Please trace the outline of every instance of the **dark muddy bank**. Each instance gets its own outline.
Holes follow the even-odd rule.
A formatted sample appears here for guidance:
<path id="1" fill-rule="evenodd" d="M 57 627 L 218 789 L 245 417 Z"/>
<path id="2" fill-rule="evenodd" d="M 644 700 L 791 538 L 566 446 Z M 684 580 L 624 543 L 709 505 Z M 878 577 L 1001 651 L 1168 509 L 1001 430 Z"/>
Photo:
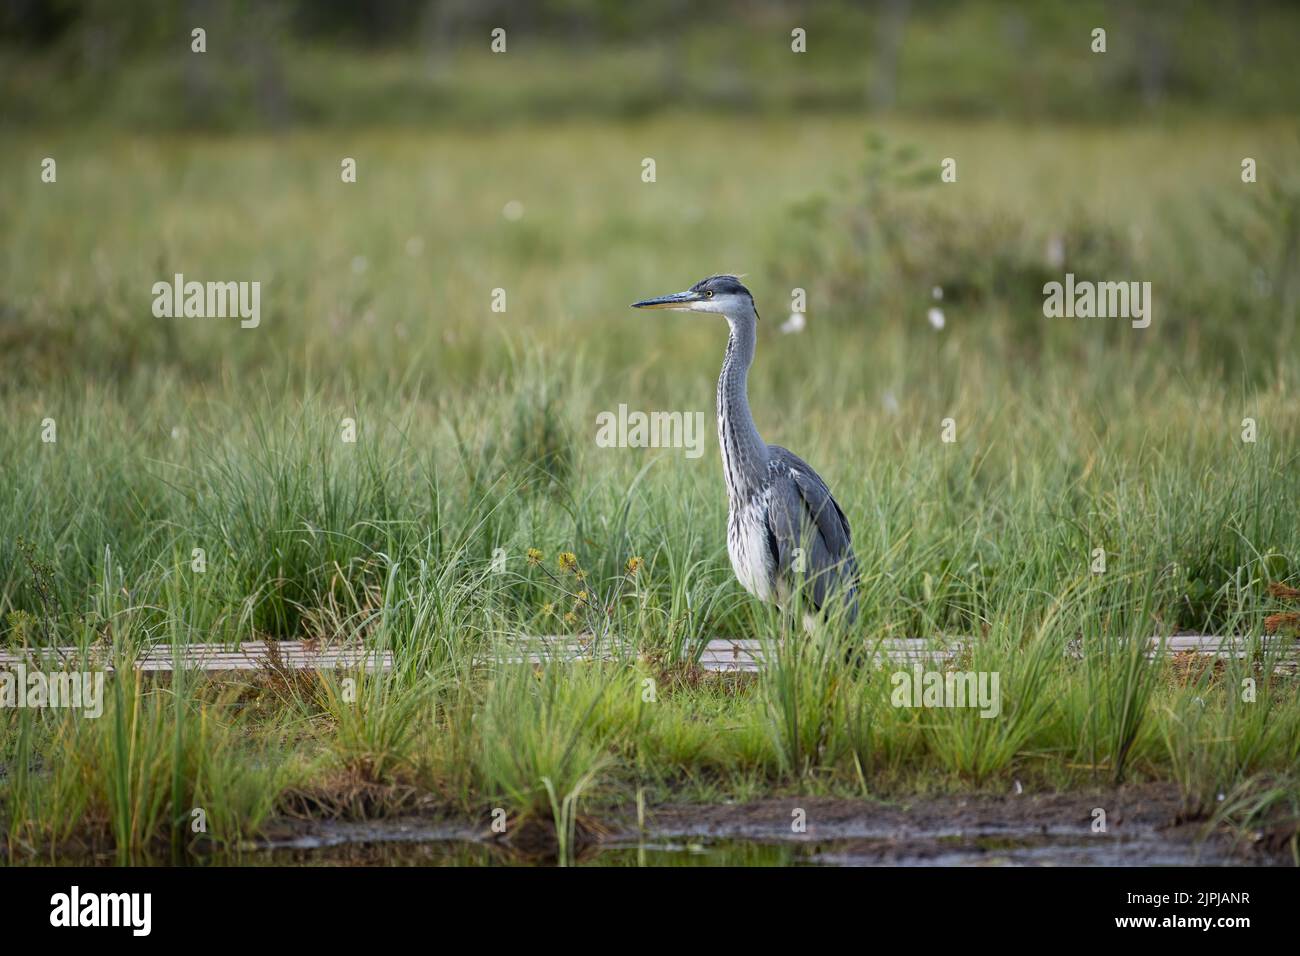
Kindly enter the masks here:
<path id="1" fill-rule="evenodd" d="M 1184 821 L 1176 787 L 1150 786 L 1087 793 L 950 796 L 875 802 L 822 798 L 781 798 L 733 806 L 665 807 L 647 817 L 649 831 L 678 839 L 786 842 L 806 847 L 807 862 L 844 865 L 1255 865 L 1287 862 L 1284 853 L 1266 851 L 1254 840 L 1208 829 L 1204 821 Z"/>
<path id="2" fill-rule="evenodd" d="M 1283 830 L 1233 833 L 1183 818 L 1176 786 L 1149 785 L 1094 792 L 945 796 L 874 801 L 826 797 L 781 797 L 740 804 L 673 804 L 647 810 L 642 827 L 633 815 L 580 820 L 568 863 L 597 866 L 870 866 L 1072 865 L 1076 866 L 1285 865 L 1293 862 L 1287 839 L 1278 839 Z M 372 821 L 282 819 L 237 853 L 134 861 L 154 864 L 466 866 L 556 865 L 559 855 L 553 827 L 540 821 L 511 822 L 504 834 L 493 832 L 489 822 L 451 820 L 418 814 Z M 63 855 L 55 862 L 78 865 L 120 863 L 108 853 Z"/>
<path id="3" fill-rule="evenodd" d="M 642 832 L 635 819 L 609 818 L 581 829 L 574 861 L 581 865 L 1106 865 L 1266 865 L 1290 862 L 1289 853 L 1258 835 L 1243 840 L 1224 832 L 1208 831 L 1204 822 L 1182 820 L 1176 787 L 1147 786 L 1089 793 L 952 796 L 880 802 L 834 798 L 775 798 L 744 804 L 664 806 L 647 812 Z M 272 836 L 246 861 L 282 864 L 502 865 L 555 864 L 554 832 L 535 826 L 508 835 L 492 835 L 490 828 L 407 819 L 368 823 L 303 823 Z"/>

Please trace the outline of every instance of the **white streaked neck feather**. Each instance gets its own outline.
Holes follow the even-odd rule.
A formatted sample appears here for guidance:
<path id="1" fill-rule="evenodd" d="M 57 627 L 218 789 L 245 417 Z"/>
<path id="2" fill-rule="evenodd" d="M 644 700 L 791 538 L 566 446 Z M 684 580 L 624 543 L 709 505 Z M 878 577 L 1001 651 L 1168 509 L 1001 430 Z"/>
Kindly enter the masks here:
<path id="1" fill-rule="evenodd" d="M 734 314 L 725 315 L 731 329 L 718 386 L 717 403 L 719 442 L 728 493 L 733 505 L 747 501 L 763 487 L 767 473 L 768 449 L 759 434 L 751 414 L 747 392 L 747 374 L 755 355 L 757 317 L 751 305 L 745 305 Z"/>

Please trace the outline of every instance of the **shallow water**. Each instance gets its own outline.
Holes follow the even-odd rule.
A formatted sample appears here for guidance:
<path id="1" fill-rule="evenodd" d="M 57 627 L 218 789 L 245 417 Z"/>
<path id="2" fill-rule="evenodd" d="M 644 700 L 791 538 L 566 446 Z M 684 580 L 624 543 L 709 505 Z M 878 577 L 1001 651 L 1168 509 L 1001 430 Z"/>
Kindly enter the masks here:
<path id="1" fill-rule="evenodd" d="M 840 832 L 808 837 L 669 835 L 610 840 L 582 852 L 574 862 L 581 866 L 845 866 L 884 865 L 929 866 L 1088 865 L 1127 866 L 1232 865 L 1244 862 L 1219 844 L 1200 844 L 1164 837 L 1152 830 L 1118 836 L 1081 837 L 1078 833 L 1043 833 L 1041 829 L 991 828 L 969 831 L 910 832 L 903 838 L 881 833 L 867 835 L 858 828 L 845 828 Z M 508 866 L 517 865 L 555 865 L 555 859 L 525 857 L 499 842 L 481 840 L 463 829 L 398 822 L 317 826 L 313 833 L 248 850 L 238 862 L 255 865 Z"/>
<path id="2" fill-rule="evenodd" d="M 681 814 L 643 835 L 629 829 L 582 848 L 571 864 L 582 866 L 763 866 L 1126 866 L 1257 865 L 1284 862 L 1236 853 L 1224 839 L 1196 841 L 1193 828 L 1168 830 L 1134 820 L 1108 833 L 1093 834 L 1087 826 L 1006 820 L 977 820 L 949 813 L 931 814 L 901 823 L 862 813 L 823 820 L 801 835 L 773 824 L 767 812 L 708 815 L 717 807 Z M 177 860 L 150 857 L 119 861 L 113 854 L 75 856 L 43 861 L 75 866 L 127 864 L 169 865 L 313 866 L 556 866 L 555 854 L 524 854 L 504 840 L 486 839 L 482 828 L 419 817 L 363 822 L 315 821 L 278 836 L 245 845 L 240 851 Z"/>

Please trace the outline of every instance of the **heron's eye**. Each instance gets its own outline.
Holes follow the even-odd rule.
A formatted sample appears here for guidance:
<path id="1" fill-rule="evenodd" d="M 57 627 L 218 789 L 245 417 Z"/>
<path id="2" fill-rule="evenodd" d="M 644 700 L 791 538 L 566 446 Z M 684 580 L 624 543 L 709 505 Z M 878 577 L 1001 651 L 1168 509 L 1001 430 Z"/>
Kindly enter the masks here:
<path id="1" fill-rule="evenodd" d="M 712 290 L 709 290 L 705 292 L 706 299 L 707 298 L 712 298 L 714 294 Z"/>

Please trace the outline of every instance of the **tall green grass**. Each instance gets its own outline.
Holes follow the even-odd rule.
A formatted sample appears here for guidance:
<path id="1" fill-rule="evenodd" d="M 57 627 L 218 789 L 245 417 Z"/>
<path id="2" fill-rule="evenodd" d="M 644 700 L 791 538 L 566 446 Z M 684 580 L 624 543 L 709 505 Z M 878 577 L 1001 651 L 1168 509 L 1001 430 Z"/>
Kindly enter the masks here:
<path id="1" fill-rule="evenodd" d="M 1277 124 L 1093 132 L 896 124 L 864 150 L 862 130 L 841 120 L 723 124 L 731 149 L 676 152 L 659 184 L 641 184 L 627 136 L 670 143 L 690 128 L 669 118 L 617 129 L 583 126 L 446 136 L 371 133 L 361 144 L 385 173 L 340 193 L 332 140 L 315 133 L 270 140 L 80 142 L 82 171 L 44 193 L 21 177 L 0 198 L 0 214 L 27 238 L 0 262 L 0 363 L 0 638 L 14 648 L 66 643 L 123 663 L 150 644 L 295 638 L 392 650 L 395 671 L 219 693 L 197 682 L 110 677 L 108 711 L 97 723 L 69 713 L 0 712 L 0 796 L 7 850 L 23 856 L 89 833 L 123 855 L 235 845 L 298 794 L 352 783 L 420 792 L 437 810 L 479 820 L 495 808 L 557 826 L 569 854 L 587 818 L 646 801 L 738 799 L 794 791 L 879 796 L 904 792 L 1173 780 L 1193 814 L 1252 821 L 1293 794 L 1298 691 L 1254 656 L 1190 678 L 1172 659 L 1145 660 L 1146 640 L 1182 630 L 1260 636 L 1271 582 L 1300 583 L 1300 486 L 1291 186 L 1244 199 L 1225 159 L 1264 142 L 1278 157 L 1295 155 Z M 862 575 L 858 629 L 811 637 L 760 610 L 735 582 L 725 551 L 726 500 L 711 438 L 699 460 L 673 450 L 596 448 L 595 414 L 618 406 L 710 412 L 725 330 L 705 317 L 632 314 L 626 303 L 724 269 L 749 270 L 763 320 L 749 388 L 761 433 L 816 465 L 850 518 Z M 966 646 L 958 668 L 1001 674 L 1000 717 L 891 706 L 889 671 L 852 659 L 845 645 L 908 635 Z M 1044 244 L 1059 231 L 1071 268 L 1103 278 L 1151 278 L 1159 296 L 1152 329 L 1043 319 Z M 171 273 L 265 277 L 264 326 L 255 330 L 148 316 L 149 283 Z M 502 661 L 505 636 L 587 633 L 619 652 L 607 663 L 531 668 Z M 765 640 L 770 668 L 758 679 L 706 678 L 693 665 L 714 635 Z M 915 184 L 949 150 L 974 158 L 954 188 Z M 808 327 L 798 336 L 777 332 L 792 287 L 809 290 Z M 1203 195 L 1253 224 L 1245 244 L 1197 205 Z M 1132 158 L 1130 179 L 1098 173 L 1113 151 Z M 934 285 L 944 287 L 945 329 L 926 323 Z M 195 806 L 209 810 L 206 838 L 185 828 Z M 25 163 L 47 147 L 28 138 L 14 145 Z M 509 311 L 491 313 L 489 292 L 507 287 Z M 510 197 L 528 210 L 518 223 L 499 215 Z M 43 419 L 56 420 L 58 442 L 40 441 Z M 1245 417 L 1256 419 L 1258 441 L 1240 440 Z M 1259 684 L 1254 703 L 1238 697 L 1246 678 Z M 410 806 L 376 799 L 367 813 Z M 958 441 L 940 441 L 949 416 Z"/>

